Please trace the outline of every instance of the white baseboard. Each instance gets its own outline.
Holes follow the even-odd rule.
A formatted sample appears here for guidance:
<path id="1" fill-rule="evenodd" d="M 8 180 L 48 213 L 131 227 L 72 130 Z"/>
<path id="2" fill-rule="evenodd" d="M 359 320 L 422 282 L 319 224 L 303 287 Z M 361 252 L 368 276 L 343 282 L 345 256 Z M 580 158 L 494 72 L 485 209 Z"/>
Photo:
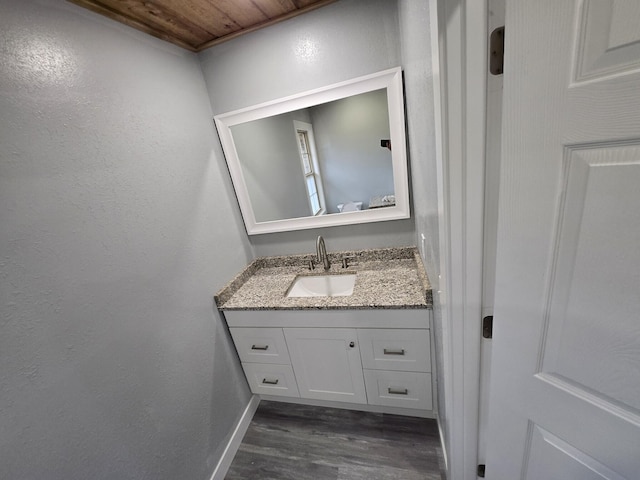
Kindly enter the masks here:
<path id="1" fill-rule="evenodd" d="M 444 467 L 445 469 L 444 474 L 445 478 L 449 478 L 448 460 L 447 451 L 447 446 L 445 442 L 443 427 L 442 422 L 439 415 L 436 414 L 436 419 L 438 427 L 441 446 L 443 455 L 444 463 Z"/>
<path id="2" fill-rule="evenodd" d="M 213 473 L 210 480 L 223 480 L 231 464 L 247 430 L 260 402 L 260 397 L 254 394 L 246 407 L 244 412 L 237 425 Z"/>

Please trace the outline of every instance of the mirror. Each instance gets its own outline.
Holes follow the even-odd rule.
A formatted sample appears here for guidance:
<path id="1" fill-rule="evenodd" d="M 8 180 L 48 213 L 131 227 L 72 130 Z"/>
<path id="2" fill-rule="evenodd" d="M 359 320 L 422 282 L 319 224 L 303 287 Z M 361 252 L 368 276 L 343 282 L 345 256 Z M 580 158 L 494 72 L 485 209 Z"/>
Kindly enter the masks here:
<path id="1" fill-rule="evenodd" d="M 216 116 L 215 120 L 248 235 L 409 218 L 409 205 L 404 112 L 401 68 L 393 69 Z"/>

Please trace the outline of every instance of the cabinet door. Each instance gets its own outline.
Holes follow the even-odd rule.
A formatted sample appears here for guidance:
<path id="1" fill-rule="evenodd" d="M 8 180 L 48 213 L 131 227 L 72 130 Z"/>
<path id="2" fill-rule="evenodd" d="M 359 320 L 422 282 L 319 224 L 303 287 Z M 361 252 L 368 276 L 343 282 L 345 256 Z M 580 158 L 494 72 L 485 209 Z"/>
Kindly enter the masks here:
<path id="1" fill-rule="evenodd" d="M 356 329 L 290 328 L 285 328 L 284 332 L 297 382 L 300 396 L 304 398 L 366 404 L 366 395 Z"/>

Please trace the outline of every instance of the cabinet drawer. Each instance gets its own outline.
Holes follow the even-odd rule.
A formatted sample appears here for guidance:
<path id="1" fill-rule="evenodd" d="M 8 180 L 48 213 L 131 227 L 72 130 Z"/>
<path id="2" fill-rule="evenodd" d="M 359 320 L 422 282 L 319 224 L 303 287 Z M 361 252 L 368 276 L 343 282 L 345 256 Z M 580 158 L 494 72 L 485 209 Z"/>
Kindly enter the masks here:
<path id="1" fill-rule="evenodd" d="M 300 397 L 292 367 L 288 365 L 265 364 L 243 363 L 242 365 L 252 392 L 258 394 L 263 394 L 293 397 Z"/>
<path id="2" fill-rule="evenodd" d="M 276 364 L 290 364 L 289 354 L 282 329 L 278 328 L 230 328 L 232 337 L 242 363 L 250 362 Z"/>
<path id="3" fill-rule="evenodd" d="M 392 329 L 359 329 L 358 333 L 363 367 L 367 369 L 390 370 L 418 372 L 430 372 L 430 341 L 429 330 L 423 329 L 398 330 Z"/>
<path id="4" fill-rule="evenodd" d="M 431 374 L 427 373 L 372 370 L 364 370 L 364 374 L 368 403 L 372 405 L 389 406 L 415 409 L 432 410 Z"/>

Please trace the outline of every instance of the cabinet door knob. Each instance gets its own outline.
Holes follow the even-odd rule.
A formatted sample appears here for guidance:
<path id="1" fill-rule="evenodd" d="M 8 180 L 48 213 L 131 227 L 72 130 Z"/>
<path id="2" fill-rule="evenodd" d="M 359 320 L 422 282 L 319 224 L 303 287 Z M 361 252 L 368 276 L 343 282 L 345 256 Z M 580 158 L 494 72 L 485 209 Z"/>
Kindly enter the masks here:
<path id="1" fill-rule="evenodd" d="M 355 342 L 351 341 L 349 344 L 349 345 L 351 348 L 355 347 Z"/>

